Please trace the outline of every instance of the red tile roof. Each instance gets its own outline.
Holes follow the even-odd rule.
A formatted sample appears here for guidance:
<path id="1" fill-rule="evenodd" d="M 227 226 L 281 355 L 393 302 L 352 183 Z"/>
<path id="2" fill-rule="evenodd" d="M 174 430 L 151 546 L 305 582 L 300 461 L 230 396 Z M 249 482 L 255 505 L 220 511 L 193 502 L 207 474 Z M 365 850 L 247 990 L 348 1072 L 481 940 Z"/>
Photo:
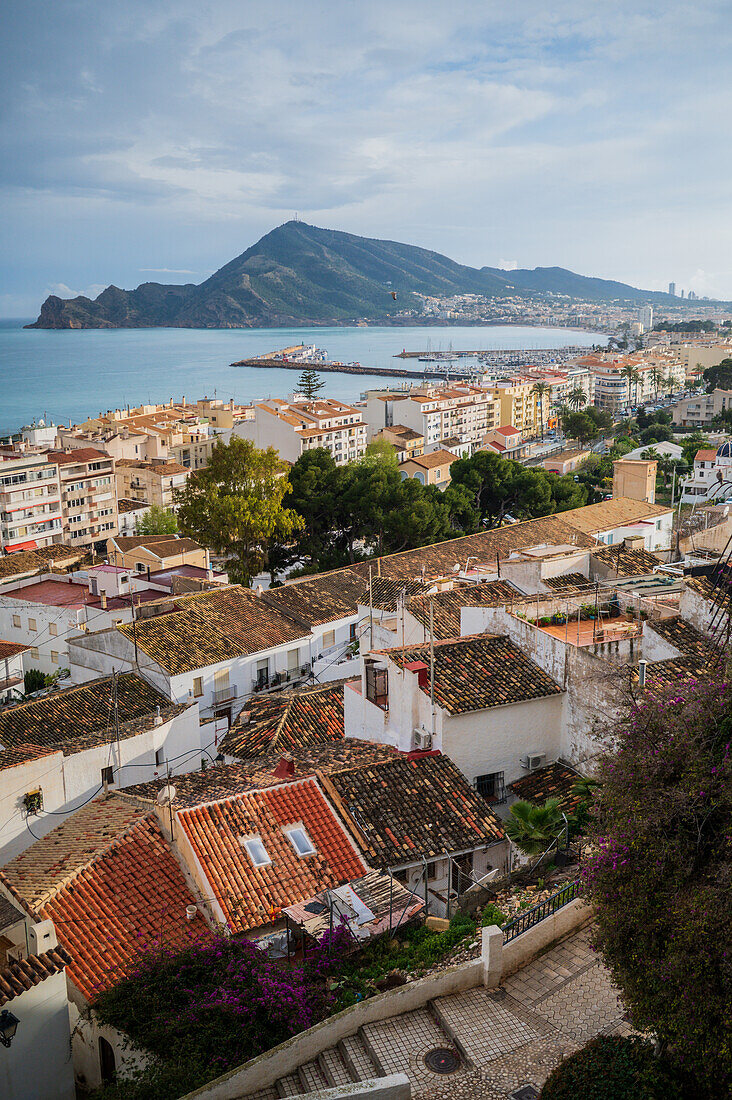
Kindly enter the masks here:
<path id="1" fill-rule="evenodd" d="M 29 649 L 31 647 L 24 645 L 8 641 L 0 640 L 0 660 L 9 659 Z"/>
<path id="2" fill-rule="evenodd" d="M 155 812 L 136 809 L 113 796 L 94 803 L 91 816 L 82 809 L 3 868 L 2 877 L 14 895 L 43 919 L 52 919 L 60 942 L 73 956 L 66 973 L 89 1001 L 132 971 L 141 952 L 160 943 L 178 950 L 210 932 L 201 911 L 191 922 L 186 919 L 186 907 L 197 901 L 189 889 L 181 869 L 164 838 Z"/>
<path id="3" fill-rule="evenodd" d="M 269 924 L 279 919 L 281 909 L 311 896 L 321 890 L 362 876 L 367 869 L 314 779 L 306 780 L 240 795 L 178 812 L 177 817 L 231 930 L 239 932 Z M 303 825 L 317 853 L 304 858 L 299 857 L 284 830 L 288 825 Z M 242 843 L 242 838 L 259 836 L 272 863 L 256 868 Z"/>
<path id="4" fill-rule="evenodd" d="M 12 962 L 0 969 L 0 1009 L 16 997 L 38 985 L 47 978 L 62 971 L 71 961 L 71 957 L 62 946 L 37 955 L 30 955 L 24 959 Z"/>
<path id="5" fill-rule="evenodd" d="M 221 743 L 220 752 L 239 757 L 255 757 L 330 741 L 342 741 L 344 737 L 344 686 L 342 680 L 333 683 L 251 698 Z"/>
<path id="6" fill-rule="evenodd" d="M 113 462 L 112 458 L 108 453 L 92 448 L 78 448 L 67 452 L 61 451 L 49 451 L 47 455 L 49 462 L 60 465 L 79 464 L 84 464 L 100 460 L 108 462 Z"/>

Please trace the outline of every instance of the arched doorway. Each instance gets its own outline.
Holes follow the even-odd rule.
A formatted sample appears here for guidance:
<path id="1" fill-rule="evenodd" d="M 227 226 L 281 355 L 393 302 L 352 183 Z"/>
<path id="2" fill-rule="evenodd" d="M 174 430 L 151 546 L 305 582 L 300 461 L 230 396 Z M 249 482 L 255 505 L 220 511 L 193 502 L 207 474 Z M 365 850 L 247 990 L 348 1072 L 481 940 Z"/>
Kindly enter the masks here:
<path id="1" fill-rule="evenodd" d="M 114 1051 L 111 1045 L 104 1037 L 100 1037 L 98 1041 L 100 1065 L 102 1080 L 105 1085 L 114 1081 L 116 1076 L 116 1068 Z"/>

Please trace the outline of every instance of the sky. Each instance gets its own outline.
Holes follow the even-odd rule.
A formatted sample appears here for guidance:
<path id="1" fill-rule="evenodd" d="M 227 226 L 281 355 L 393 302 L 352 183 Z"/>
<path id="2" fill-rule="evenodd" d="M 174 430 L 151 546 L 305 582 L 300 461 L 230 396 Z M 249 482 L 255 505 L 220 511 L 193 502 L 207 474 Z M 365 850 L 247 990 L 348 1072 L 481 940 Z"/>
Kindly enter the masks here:
<path id="1" fill-rule="evenodd" d="M 199 282 L 294 213 L 311 224 L 421 245 L 473 266 L 528 267 L 556 265 L 650 289 L 680 288 L 732 300 L 732 160 L 729 53 L 732 25 L 725 1 L 598 0 L 450 0 L 173 0 L 24 0 L 1 6 L 0 47 L 3 83 L 0 112 L 0 317 L 33 316 L 48 293 L 95 295 L 110 282 L 128 289 L 146 281 Z"/>

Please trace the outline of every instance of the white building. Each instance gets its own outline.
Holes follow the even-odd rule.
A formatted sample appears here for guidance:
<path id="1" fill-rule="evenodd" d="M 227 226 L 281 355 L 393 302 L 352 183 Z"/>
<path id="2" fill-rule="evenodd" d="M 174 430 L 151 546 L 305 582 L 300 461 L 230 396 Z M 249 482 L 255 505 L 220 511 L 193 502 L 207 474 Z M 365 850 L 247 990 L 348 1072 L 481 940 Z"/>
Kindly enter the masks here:
<path id="1" fill-rule="evenodd" d="M 0 707 L 11 702 L 15 692 L 23 692 L 24 686 L 24 655 L 29 647 L 17 643 L 0 640 Z"/>
<path id="2" fill-rule="evenodd" d="M 711 500 L 718 501 L 727 501 L 732 495 L 732 442 L 726 442 L 716 449 L 700 449 L 695 456 L 691 475 L 681 483 L 681 499 L 683 503 L 701 504 Z"/>
<path id="3" fill-rule="evenodd" d="M 653 317 L 654 315 L 653 306 L 647 305 L 640 308 L 638 312 L 638 321 L 642 326 L 642 331 L 647 332 L 653 328 Z"/>
<path id="4" fill-rule="evenodd" d="M 472 450 L 480 448 L 485 433 L 500 424 L 500 401 L 493 391 L 466 383 L 450 383 L 444 386 L 423 386 L 402 390 L 372 390 L 365 394 L 365 415 L 370 439 L 385 428 L 401 423 L 424 437 L 426 451 L 448 439 L 455 438 L 470 445 Z"/>
<path id="5" fill-rule="evenodd" d="M 338 465 L 361 458 L 365 453 L 367 441 L 366 428 L 360 410 L 340 402 L 325 398 L 309 401 L 303 398 L 290 400 L 272 398 L 254 405 L 254 419 L 236 424 L 232 433 L 251 441 L 260 448 L 274 447 L 283 459 L 293 463 L 307 450 L 321 448 L 328 450 Z"/>
<path id="6" fill-rule="evenodd" d="M 190 702 L 175 706 L 141 677 L 128 672 L 113 682 L 110 677 L 55 692 L 0 710 L 0 866 L 54 828 L 60 820 L 106 788 L 118 789 L 166 775 L 168 767 L 173 775 L 200 767 L 202 750 L 198 706 Z"/>
<path id="7" fill-rule="evenodd" d="M 63 523 L 59 469 L 46 455 L 38 452 L 23 452 L 7 447 L 0 447 L 0 550 L 7 552 L 42 548 L 63 541 Z"/>
<path id="8" fill-rule="evenodd" d="M 645 549 L 652 552 L 669 551 L 672 546 L 673 522 L 673 508 L 626 497 L 619 497 L 562 513 L 562 519 L 577 531 L 593 537 L 609 546 L 618 545 L 628 538 L 632 539 L 642 535 Z"/>
<path id="9" fill-rule="evenodd" d="M 137 669 L 170 700 L 179 704 L 193 699 L 199 703 L 203 720 L 216 722 L 216 728 L 224 732 L 250 695 L 289 682 L 297 682 L 309 676 L 313 654 L 309 630 L 274 609 L 250 591 L 239 586 L 225 586 L 218 589 L 173 598 L 155 605 L 151 615 L 115 628 L 69 638 L 70 670 L 74 683 L 118 671 Z"/>

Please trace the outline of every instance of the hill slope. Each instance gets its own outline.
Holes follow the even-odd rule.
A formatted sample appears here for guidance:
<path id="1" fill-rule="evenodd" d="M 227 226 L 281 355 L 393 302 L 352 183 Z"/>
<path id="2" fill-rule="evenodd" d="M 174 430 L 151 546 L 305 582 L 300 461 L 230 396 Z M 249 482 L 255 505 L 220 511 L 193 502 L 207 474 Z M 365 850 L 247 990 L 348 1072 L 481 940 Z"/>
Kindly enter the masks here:
<path id="1" fill-rule="evenodd" d="M 440 254 L 397 242 L 376 240 L 290 221 L 273 230 L 201 284 L 169 285 L 146 283 L 129 292 L 110 285 L 93 301 L 82 296 L 67 301 L 51 295 L 44 303 L 33 328 L 167 327 L 229 328 L 338 323 L 359 319 L 388 321 L 400 310 L 418 305 L 415 293 L 440 296 L 474 292 L 488 297 L 533 296 L 554 292 L 592 300 L 671 301 L 667 295 L 642 291 L 622 284 L 584 277 L 560 268 L 509 271 L 488 268 L 476 269 L 461 265 Z M 397 302 L 393 301 L 390 290 L 397 291 Z"/>

